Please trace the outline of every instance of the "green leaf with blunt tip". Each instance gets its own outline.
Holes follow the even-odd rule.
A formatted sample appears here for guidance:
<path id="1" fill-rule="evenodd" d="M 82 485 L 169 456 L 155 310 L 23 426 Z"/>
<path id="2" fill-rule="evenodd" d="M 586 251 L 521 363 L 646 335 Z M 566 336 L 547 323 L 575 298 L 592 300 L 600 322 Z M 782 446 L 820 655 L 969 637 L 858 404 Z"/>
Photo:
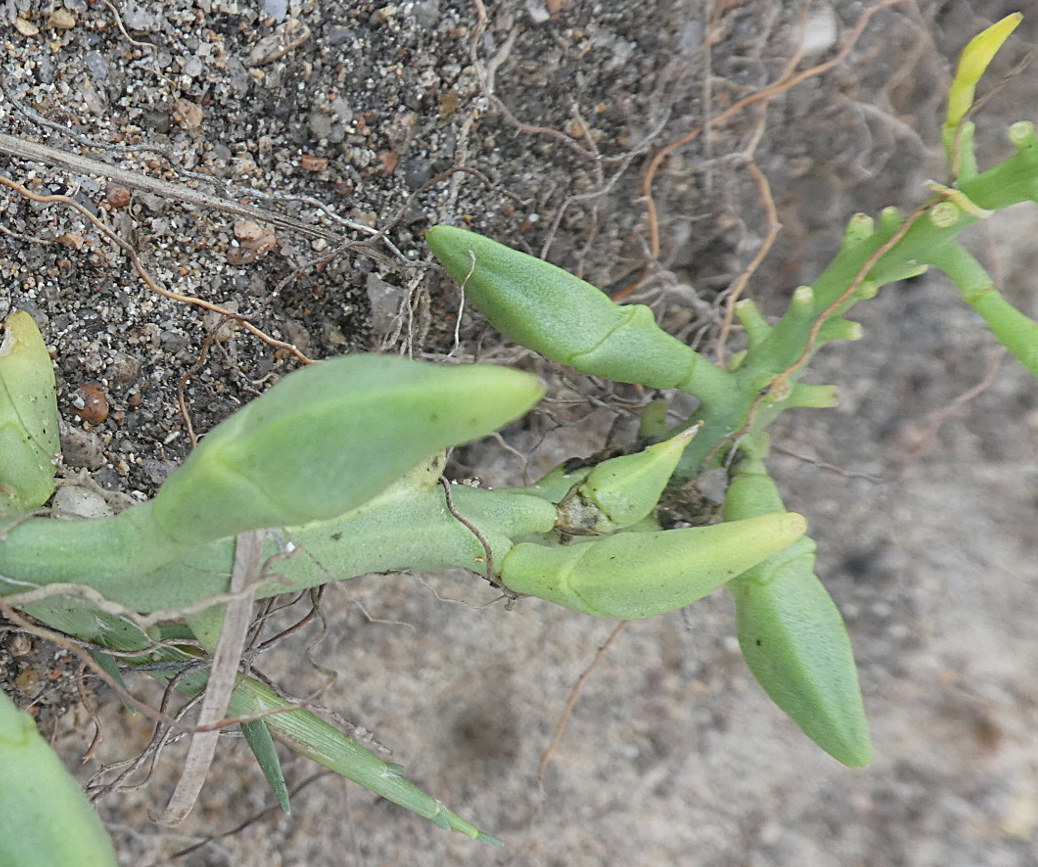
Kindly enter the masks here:
<path id="1" fill-rule="evenodd" d="M 814 542 L 805 537 L 782 553 L 728 584 L 736 602 L 737 634 L 742 654 L 753 674 L 775 704 L 785 711 L 816 744 L 845 765 L 857 769 L 869 763 L 872 753 L 868 722 L 864 710 L 851 643 L 838 608 L 814 573 Z"/>
<path id="2" fill-rule="evenodd" d="M 519 593 L 535 596 L 587 614 L 637 619 L 674 611 L 692 603 L 801 538 L 807 526 L 803 516 L 793 513 L 782 513 L 709 526 L 660 531 L 629 531 L 566 546 L 550 546 L 527 542 L 516 544 L 504 559 L 500 576 L 504 585 Z"/>
<path id="3" fill-rule="evenodd" d="M 0 516 L 20 514 L 37 508 L 44 504 L 54 491 L 55 460 L 60 451 L 59 428 L 54 369 L 46 346 L 33 318 L 27 312 L 15 312 L 6 319 L 0 351 Z"/>
<path id="4" fill-rule="evenodd" d="M 594 286 L 552 264 L 463 229 L 441 225 L 432 228 L 425 237 L 430 248 L 453 279 L 463 286 L 466 295 L 497 329 L 512 340 L 583 373 L 660 388 L 676 387 L 688 381 L 697 364 L 713 365 L 657 325 L 652 310 L 642 305 L 619 305 Z"/>
<path id="5" fill-rule="evenodd" d="M 31 716 L 17 708 L 6 694 L 0 691 L 0 867 L 116 867 L 117 861 L 110 839 L 98 815 L 79 785 L 68 772 L 55 752 L 39 733 Z"/>
<path id="6" fill-rule="evenodd" d="M 727 585 L 735 598 L 738 641 L 747 665 L 772 700 L 801 727 L 809 737 L 836 759 L 855 769 L 868 763 L 873 753 L 850 639 L 837 607 L 814 572 L 815 542 L 805 536 L 783 551 L 752 568 Z M 781 514 L 784 507 L 778 491 L 763 462 L 769 449 L 766 435 L 745 438 L 731 469 L 733 477 L 725 497 L 724 513 L 727 518 L 745 520 L 754 515 Z"/>
<path id="7" fill-rule="evenodd" d="M 356 355 L 323 362 L 294 372 L 214 429 L 165 482 L 154 500 L 154 519 L 173 540 L 200 544 L 250 529 L 300 524 L 336 517 L 366 502 L 418 464 L 444 448 L 480 438 L 522 415 L 540 399 L 544 390 L 536 378 L 520 371 L 487 365 L 447 366 L 418 362 L 394 356 Z"/>

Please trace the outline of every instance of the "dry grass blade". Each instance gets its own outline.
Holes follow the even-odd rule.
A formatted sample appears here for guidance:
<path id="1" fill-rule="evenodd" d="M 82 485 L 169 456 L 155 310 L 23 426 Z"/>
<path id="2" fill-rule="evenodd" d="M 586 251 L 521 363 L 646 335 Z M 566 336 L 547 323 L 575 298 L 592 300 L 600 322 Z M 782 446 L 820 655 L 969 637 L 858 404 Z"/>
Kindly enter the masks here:
<path id="1" fill-rule="evenodd" d="M 213 758 L 220 729 L 215 725 L 225 718 L 234 687 L 252 613 L 252 594 L 246 594 L 227 605 L 220 636 L 214 656 L 207 687 L 198 721 L 200 730 L 193 735 L 183 773 L 165 810 L 159 819 L 161 823 L 171 826 L 179 825 L 192 810 L 203 785 Z M 238 592 L 256 583 L 261 569 L 265 531 L 253 530 L 237 535 L 230 592 Z"/>
<path id="2" fill-rule="evenodd" d="M 335 243 L 341 243 L 343 238 L 328 229 L 265 208 L 221 198 L 212 194 L 183 185 L 175 184 L 83 156 L 66 152 L 0 132 L 0 151 L 18 158 L 40 162 L 84 174 L 105 177 L 128 187 L 194 206 L 208 208 L 257 221 Z"/>

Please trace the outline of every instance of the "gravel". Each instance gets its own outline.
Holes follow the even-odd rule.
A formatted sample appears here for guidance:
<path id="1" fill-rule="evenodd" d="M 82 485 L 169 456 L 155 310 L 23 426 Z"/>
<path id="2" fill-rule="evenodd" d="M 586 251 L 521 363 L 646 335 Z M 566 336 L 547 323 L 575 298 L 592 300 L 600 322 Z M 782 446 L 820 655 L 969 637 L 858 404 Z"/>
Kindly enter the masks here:
<path id="1" fill-rule="evenodd" d="M 654 256 L 641 185 L 648 158 L 717 112 L 777 79 L 799 49 L 803 67 L 833 56 L 864 4 L 826 0 L 801 19 L 798 4 L 701 2 L 552 0 L 487 4 L 446 0 L 386 4 L 287 0 L 105 3 L 8 2 L 2 132 L 205 194 L 203 205 L 33 160 L 6 158 L 3 174 L 38 195 L 67 194 L 130 246 L 162 288 L 230 310 L 311 359 L 371 350 L 518 364 L 542 373 L 553 388 L 545 411 L 504 434 L 523 460 L 491 444 L 458 451 L 453 472 L 496 485 L 519 483 L 570 455 L 596 452 L 615 424 L 630 423 L 631 392 L 573 376 L 500 342 L 431 264 L 420 235 L 438 221 L 464 225 L 543 256 L 615 291 L 649 269 L 635 294 L 674 332 L 709 352 L 718 332 L 723 295 L 757 252 L 769 224 L 748 160 L 768 176 L 784 231 L 750 288 L 770 314 L 824 267 L 853 211 L 917 204 L 925 177 L 942 175 L 935 132 L 951 59 L 972 34 L 1010 9 L 999 1 L 916 0 L 876 13 L 851 55 L 828 72 L 713 125 L 662 163 L 652 191 L 659 216 L 659 253 Z M 164 754 L 146 787 L 112 793 L 100 805 L 127 864 L 258 865 L 421 864 L 628 865 L 1028 865 L 1038 862 L 1034 624 L 1038 410 L 1034 381 L 1008 361 L 987 390 L 934 426 L 935 417 L 983 377 L 995 346 L 938 277 L 889 288 L 859 311 L 866 339 L 830 349 L 817 361 L 818 381 L 840 383 L 841 408 L 783 419 L 774 466 L 794 507 L 811 517 L 823 576 L 845 613 L 856 647 L 878 754 L 870 768 L 852 773 L 818 752 L 762 696 L 737 656 L 728 601 L 720 593 L 686 611 L 631 626 L 589 680 L 543 781 L 536 766 L 573 685 L 613 626 L 533 602 L 505 611 L 470 575 L 372 576 L 329 588 L 324 603 L 330 631 L 314 652 L 321 666 L 340 673 L 323 704 L 371 732 L 434 795 L 507 843 L 501 852 L 446 833 L 352 785 L 324 776 L 297 794 L 291 818 L 272 812 L 233 832 L 274 802 L 241 742 L 226 740 L 195 814 L 176 832 L 154 824 L 184 755 L 182 743 Z M 293 349 L 260 341 L 234 320 L 145 286 L 122 248 L 70 207 L 34 202 L 7 188 L 0 200 L 0 313 L 27 308 L 39 322 L 57 363 L 66 476 L 86 470 L 93 484 L 124 502 L 147 498 L 192 447 L 177 388 L 197 434 L 206 431 L 300 362 Z M 75 766 L 92 737 L 66 655 L 17 633 L 0 650 L 8 687 L 44 709 L 61 751 Z M 1037 315 L 1033 208 L 974 234 L 1016 304 Z M 1004 127 L 1036 113 L 1038 83 L 1032 69 L 1010 80 L 981 113 L 980 148 L 990 162 L 1006 154 Z M 149 737 L 149 724 L 99 693 L 103 738 L 81 775 L 136 754 Z M 270 654 L 262 669 L 301 696 L 325 679 L 305 661 L 305 637 Z M 998 68 L 1008 71 L 1038 39 L 1037 19 L 1029 15 Z M 79 414 L 87 385 L 107 401 L 107 416 L 94 424 Z M 287 218 L 275 224 L 227 210 L 244 201 Z M 287 759 L 290 786 L 308 779 L 314 766 Z"/>

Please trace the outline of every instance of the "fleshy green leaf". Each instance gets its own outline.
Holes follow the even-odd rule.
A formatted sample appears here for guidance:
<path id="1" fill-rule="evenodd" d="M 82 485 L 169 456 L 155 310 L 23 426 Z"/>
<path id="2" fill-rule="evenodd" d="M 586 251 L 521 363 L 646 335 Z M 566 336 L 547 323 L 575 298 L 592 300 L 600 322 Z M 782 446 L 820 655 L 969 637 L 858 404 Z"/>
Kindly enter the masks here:
<path id="1" fill-rule="evenodd" d="M 3 340 L 0 344 L 0 516 L 20 514 L 42 506 L 54 491 L 55 460 L 60 451 L 58 414 L 53 366 L 39 329 L 29 314 L 21 311 L 12 314 L 6 320 Z"/>

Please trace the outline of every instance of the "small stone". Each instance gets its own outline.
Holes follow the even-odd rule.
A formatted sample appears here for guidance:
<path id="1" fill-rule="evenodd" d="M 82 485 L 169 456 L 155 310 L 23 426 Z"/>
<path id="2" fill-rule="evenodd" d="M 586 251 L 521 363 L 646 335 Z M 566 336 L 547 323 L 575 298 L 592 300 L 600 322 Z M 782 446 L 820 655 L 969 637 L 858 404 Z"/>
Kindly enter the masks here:
<path id="1" fill-rule="evenodd" d="M 182 128 L 187 130 L 198 129 L 201 125 L 204 117 L 204 113 L 202 107 L 186 99 L 178 99 L 174 104 L 172 116 L 173 120 Z"/>
<path id="2" fill-rule="evenodd" d="M 106 190 L 105 199 L 109 206 L 113 208 L 122 208 L 128 206 L 131 200 L 131 193 L 127 188 L 117 185 L 111 183 Z"/>
<path id="3" fill-rule="evenodd" d="M 84 518 L 99 518 L 111 516 L 113 512 L 106 499 L 98 492 L 90 488 L 79 485 L 63 485 L 56 491 L 52 503 L 52 507 L 55 512 L 55 517 L 69 517 L 76 516 Z"/>
<path id="4" fill-rule="evenodd" d="M 201 75 L 204 70 L 204 64 L 201 58 L 197 56 L 189 56 L 183 64 L 182 73 L 186 76 L 192 78 L 196 78 Z"/>
<path id="5" fill-rule="evenodd" d="M 81 250 L 86 240 L 81 235 L 74 233 L 64 233 L 55 238 L 56 242 L 64 246 L 77 250 Z"/>
<path id="6" fill-rule="evenodd" d="M 112 357 L 105 372 L 109 382 L 119 385 L 126 385 L 132 382 L 137 378 L 140 368 L 140 361 L 132 355 L 120 352 Z"/>
<path id="7" fill-rule="evenodd" d="M 307 26 L 297 19 L 292 18 L 277 27 L 274 33 L 260 40 L 251 51 L 245 65 L 251 67 L 263 66 L 274 62 L 287 54 L 304 43 L 309 39 L 311 31 Z"/>
<path id="8" fill-rule="evenodd" d="M 234 232 L 236 239 L 240 242 L 240 246 L 228 248 L 227 257 L 228 262 L 234 265 L 245 265 L 252 264 L 263 258 L 278 246 L 279 242 L 273 228 L 264 226 L 249 220 L 239 220 L 234 223 Z"/>
<path id="9" fill-rule="evenodd" d="M 258 240 L 263 235 L 264 231 L 263 227 L 259 224 L 250 220 L 239 220 L 234 223 L 233 229 L 235 236 L 239 241 L 246 242 Z"/>
<path id="10" fill-rule="evenodd" d="M 549 20 L 551 16 L 551 12 L 541 3 L 534 0 L 527 0 L 526 5 L 527 13 L 534 24 L 541 24 Z"/>
<path id="11" fill-rule="evenodd" d="M 301 166 L 304 171 L 317 173 L 326 170 L 328 166 L 328 159 L 324 157 L 318 157 L 310 155 L 303 155 L 301 159 Z"/>
<path id="12" fill-rule="evenodd" d="M 22 18 L 16 18 L 14 22 L 15 29 L 23 36 L 30 37 L 38 35 L 39 29 L 34 23 Z"/>
<path id="13" fill-rule="evenodd" d="M 81 467 L 89 469 L 97 469 L 104 464 L 103 444 L 98 436 L 94 433 L 72 429 L 61 435 L 61 445 L 64 464 L 68 467 Z"/>
<path id="14" fill-rule="evenodd" d="M 107 61 L 101 53 L 96 51 L 89 51 L 84 58 L 84 65 L 87 71 L 95 81 L 96 84 L 101 85 L 107 83 L 109 76 L 109 66 Z"/>
<path id="15" fill-rule="evenodd" d="M 331 103 L 331 109 L 336 118 L 343 124 L 349 124 L 353 118 L 353 111 L 349 102 L 345 99 L 341 97 L 337 97 Z"/>
<path id="16" fill-rule="evenodd" d="M 41 681 L 41 677 L 38 670 L 31 667 L 27 667 L 19 674 L 14 679 L 14 683 L 21 691 L 29 691 L 35 689 Z"/>
<path id="17" fill-rule="evenodd" d="M 73 404 L 78 414 L 83 421 L 95 426 L 102 424 L 107 419 L 109 412 L 109 404 L 103 388 L 97 384 L 87 383 L 79 386 Z"/>
<path id="18" fill-rule="evenodd" d="M 62 7 L 51 12 L 47 22 L 47 27 L 52 29 L 65 30 L 74 28 L 76 25 L 76 18 L 73 13 Z"/>
<path id="19" fill-rule="evenodd" d="M 33 643 L 31 638 L 25 633 L 14 633 L 9 640 L 7 647 L 12 656 L 24 656 L 31 652 L 33 648 Z"/>
<path id="20" fill-rule="evenodd" d="M 314 139 L 318 141 L 328 139 L 332 128 L 333 122 L 331 116 L 321 111 L 313 111 L 309 116 L 308 121 L 311 133 Z"/>
<path id="21" fill-rule="evenodd" d="M 261 5 L 262 11 L 279 23 L 283 21 L 287 13 L 288 8 L 288 4 L 287 0 L 262 0 Z"/>
<path id="22" fill-rule="evenodd" d="M 433 174 L 431 161 L 424 157 L 413 157 L 405 162 L 404 177 L 406 186 L 413 191 L 417 190 L 429 182 L 432 178 Z"/>

